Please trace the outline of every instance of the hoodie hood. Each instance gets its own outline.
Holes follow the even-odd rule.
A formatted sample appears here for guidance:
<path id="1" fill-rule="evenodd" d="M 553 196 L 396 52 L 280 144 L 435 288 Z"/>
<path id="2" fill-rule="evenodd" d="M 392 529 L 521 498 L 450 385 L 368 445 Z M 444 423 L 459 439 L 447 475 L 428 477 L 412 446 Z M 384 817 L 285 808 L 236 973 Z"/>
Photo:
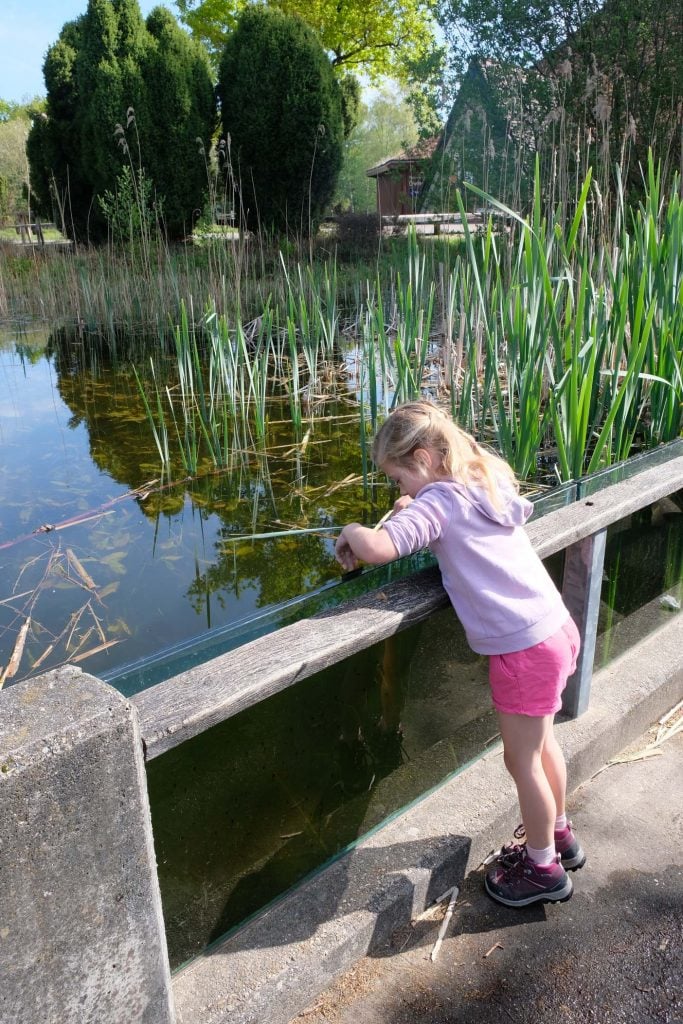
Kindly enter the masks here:
<path id="1" fill-rule="evenodd" d="M 500 481 L 498 491 L 500 499 L 500 508 L 495 504 L 485 488 L 473 486 L 467 487 L 454 481 L 446 481 L 428 485 L 428 487 L 445 487 L 454 489 L 474 507 L 477 511 L 490 520 L 502 526 L 513 528 L 523 526 L 533 511 L 533 505 L 528 499 L 521 497 L 510 483 L 505 479 Z"/>

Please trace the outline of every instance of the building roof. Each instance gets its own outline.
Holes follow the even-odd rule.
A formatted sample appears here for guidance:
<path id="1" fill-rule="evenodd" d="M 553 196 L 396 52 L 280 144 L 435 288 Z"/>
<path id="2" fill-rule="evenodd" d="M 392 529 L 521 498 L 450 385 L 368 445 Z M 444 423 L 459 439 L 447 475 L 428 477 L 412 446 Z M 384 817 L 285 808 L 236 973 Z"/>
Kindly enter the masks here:
<path id="1" fill-rule="evenodd" d="M 430 159 L 440 141 L 440 134 L 429 138 L 419 140 L 415 145 L 396 155 L 386 158 L 380 163 L 366 171 L 367 176 L 377 177 L 390 170 L 417 162 Z"/>

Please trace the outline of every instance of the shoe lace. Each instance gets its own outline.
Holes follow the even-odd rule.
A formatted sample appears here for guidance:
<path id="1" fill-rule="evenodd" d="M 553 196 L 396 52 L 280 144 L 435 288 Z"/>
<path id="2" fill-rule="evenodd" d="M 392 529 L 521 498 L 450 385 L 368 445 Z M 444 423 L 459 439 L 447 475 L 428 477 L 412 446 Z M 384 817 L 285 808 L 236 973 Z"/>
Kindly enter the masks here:
<path id="1" fill-rule="evenodd" d="M 514 857 L 507 858 L 499 861 L 503 869 L 505 881 L 509 881 L 529 873 L 531 863 L 528 859 L 526 846 L 518 846 L 514 848 L 515 852 Z"/>
<path id="2" fill-rule="evenodd" d="M 512 866 L 516 862 L 526 853 L 525 843 L 516 843 L 510 842 L 493 851 L 484 859 L 483 864 L 488 865 L 495 861 L 500 863 L 504 867 Z M 526 836 L 524 824 L 522 823 L 514 829 L 513 835 L 515 839 L 525 839 Z"/>

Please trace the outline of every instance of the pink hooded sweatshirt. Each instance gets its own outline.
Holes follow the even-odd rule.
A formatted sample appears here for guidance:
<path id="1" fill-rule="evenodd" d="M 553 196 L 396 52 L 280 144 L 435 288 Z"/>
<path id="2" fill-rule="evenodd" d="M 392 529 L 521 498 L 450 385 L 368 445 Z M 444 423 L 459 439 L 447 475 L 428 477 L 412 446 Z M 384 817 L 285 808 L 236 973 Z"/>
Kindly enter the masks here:
<path id="1" fill-rule="evenodd" d="M 533 510 L 533 504 L 509 488 L 501 488 L 502 507 L 497 509 L 484 488 L 468 487 L 452 481 L 441 481 L 424 486 L 408 507 L 394 515 L 384 526 L 401 557 L 428 547 L 438 561 L 444 587 L 465 630 L 470 647 L 480 654 L 504 654 L 528 648 L 549 638 L 567 621 L 569 614 L 558 591 L 532 546 L 523 526 Z"/>

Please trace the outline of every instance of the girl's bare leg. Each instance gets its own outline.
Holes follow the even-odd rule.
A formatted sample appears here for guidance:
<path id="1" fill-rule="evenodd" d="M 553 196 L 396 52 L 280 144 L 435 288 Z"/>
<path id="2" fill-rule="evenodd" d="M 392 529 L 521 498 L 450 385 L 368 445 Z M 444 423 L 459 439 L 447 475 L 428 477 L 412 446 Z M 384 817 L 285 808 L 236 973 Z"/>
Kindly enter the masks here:
<path id="1" fill-rule="evenodd" d="M 552 724 L 550 725 L 541 754 L 543 769 L 552 790 L 555 802 L 556 815 L 559 816 L 565 813 L 567 774 L 566 765 L 563 753 L 557 741 Z"/>
<path id="2" fill-rule="evenodd" d="M 558 812 L 554 791 L 544 769 L 543 753 L 548 737 L 552 733 L 553 715 L 535 717 L 498 712 L 499 725 L 504 747 L 504 758 L 506 766 L 515 782 L 528 843 L 534 849 L 544 849 L 554 844 L 554 825 Z M 549 755 L 554 764 L 556 753 L 551 744 Z"/>

